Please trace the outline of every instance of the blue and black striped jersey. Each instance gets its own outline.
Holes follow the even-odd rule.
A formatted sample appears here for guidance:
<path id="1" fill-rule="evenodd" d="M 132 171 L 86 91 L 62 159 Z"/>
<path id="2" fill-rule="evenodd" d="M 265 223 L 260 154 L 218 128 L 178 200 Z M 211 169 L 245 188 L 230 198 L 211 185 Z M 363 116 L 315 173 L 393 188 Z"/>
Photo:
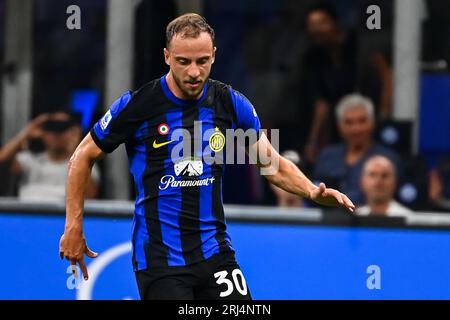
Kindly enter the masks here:
<path id="1" fill-rule="evenodd" d="M 105 152 L 110 153 L 124 142 L 129 160 L 129 169 L 134 178 L 136 189 L 135 213 L 133 221 L 133 265 L 135 271 L 155 267 L 185 266 L 207 259 L 220 252 L 233 251 L 231 240 L 226 230 L 222 199 L 222 180 L 225 160 L 226 131 L 239 128 L 260 131 L 260 122 L 253 106 L 243 95 L 223 83 L 210 79 L 206 83 L 201 98 L 197 100 L 181 100 L 171 92 L 164 76 L 151 82 L 134 92 L 127 92 L 114 102 L 108 111 L 93 127 L 90 133 L 96 144 Z M 221 158 L 224 161 L 206 161 L 212 157 Z"/>

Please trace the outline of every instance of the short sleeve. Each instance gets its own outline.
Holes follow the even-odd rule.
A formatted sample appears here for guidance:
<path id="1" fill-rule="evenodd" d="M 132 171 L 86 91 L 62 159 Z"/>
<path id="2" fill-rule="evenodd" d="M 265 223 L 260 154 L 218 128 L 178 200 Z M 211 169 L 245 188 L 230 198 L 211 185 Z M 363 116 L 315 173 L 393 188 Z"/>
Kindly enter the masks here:
<path id="1" fill-rule="evenodd" d="M 114 102 L 105 114 L 93 127 L 90 132 L 94 141 L 101 150 L 107 153 L 114 151 L 120 144 L 126 141 L 133 129 L 133 111 L 130 105 L 132 100 L 132 91 L 128 91 Z"/>
<path id="2" fill-rule="evenodd" d="M 240 128 L 246 131 L 249 129 L 255 130 L 259 137 L 260 129 L 261 131 L 261 126 L 259 118 L 254 107 L 251 103 L 245 96 L 238 92 L 230 88 L 230 92 L 234 108 L 235 108 L 236 116 L 237 123 L 236 124 L 237 128 Z"/>

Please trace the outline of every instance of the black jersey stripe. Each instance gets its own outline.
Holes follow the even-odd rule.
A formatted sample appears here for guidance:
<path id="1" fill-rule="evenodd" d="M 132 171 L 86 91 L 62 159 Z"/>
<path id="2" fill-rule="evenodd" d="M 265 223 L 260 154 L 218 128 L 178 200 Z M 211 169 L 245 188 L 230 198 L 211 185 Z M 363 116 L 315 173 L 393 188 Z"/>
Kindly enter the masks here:
<path id="1" fill-rule="evenodd" d="M 222 154 L 223 160 L 222 164 L 213 164 L 213 173 L 215 177 L 212 194 L 212 211 L 216 221 L 216 233 L 215 237 L 218 244 L 220 252 L 229 251 L 229 246 L 226 242 L 227 235 L 226 231 L 227 227 L 225 221 L 224 209 L 223 207 L 222 192 L 223 176 L 226 164 L 226 147 L 223 147 Z M 223 105 L 216 106 L 214 110 L 215 114 L 214 118 L 214 127 L 223 128 L 232 127 L 236 118 L 232 102 L 231 96 L 227 91 Z M 231 117 L 224 117 L 225 113 L 227 116 L 231 115 Z M 226 144 L 231 142 L 225 141 Z M 231 120 L 231 123 L 226 122 Z"/>
<path id="2" fill-rule="evenodd" d="M 169 155 L 167 145 L 156 149 L 153 148 L 151 139 L 146 140 L 147 166 L 143 181 L 145 194 L 148 199 L 144 204 L 146 225 L 149 236 L 149 242 L 145 248 L 147 268 L 158 267 L 168 267 L 168 247 L 163 241 L 162 232 L 158 209 L 159 182 L 164 174 L 164 168 L 165 160 Z M 165 115 L 161 122 L 166 122 L 166 118 Z"/>

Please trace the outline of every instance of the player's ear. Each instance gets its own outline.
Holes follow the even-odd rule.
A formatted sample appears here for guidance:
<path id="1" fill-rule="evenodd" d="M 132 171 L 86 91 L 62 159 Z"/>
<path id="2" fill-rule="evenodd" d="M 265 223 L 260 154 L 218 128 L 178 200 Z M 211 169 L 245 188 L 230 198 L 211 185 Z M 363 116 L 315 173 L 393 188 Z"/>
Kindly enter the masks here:
<path id="1" fill-rule="evenodd" d="M 165 63 L 170 66 L 170 54 L 168 49 L 166 48 L 163 49 L 164 55 Z"/>
<path id="2" fill-rule="evenodd" d="M 217 48 L 216 47 L 213 47 L 212 61 L 212 65 L 215 61 L 215 59 Z"/>

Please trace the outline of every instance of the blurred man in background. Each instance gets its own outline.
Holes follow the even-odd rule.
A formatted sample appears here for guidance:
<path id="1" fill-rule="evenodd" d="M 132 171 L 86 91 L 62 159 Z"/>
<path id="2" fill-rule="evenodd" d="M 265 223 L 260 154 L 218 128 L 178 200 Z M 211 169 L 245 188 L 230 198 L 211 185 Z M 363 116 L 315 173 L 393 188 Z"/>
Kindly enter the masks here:
<path id="1" fill-rule="evenodd" d="M 64 112 L 44 113 L 34 119 L 16 136 L 0 149 L 0 162 L 10 162 L 11 172 L 19 177 L 18 194 L 19 199 L 24 200 L 46 201 L 65 200 L 65 187 L 68 161 L 81 139 L 82 134 L 81 127 L 74 117 Z M 99 174 L 98 169 L 94 169 L 85 194 L 89 198 L 95 198 L 98 193 Z M 28 148 L 31 142 L 35 142 L 40 140 L 43 142 L 44 151 L 40 152 L 33 151 Z"/>
<path id="2" fill-rule="evenodd" d="M 360 188 L 360 178 L 364 162 L 370 157 L 377 154 L 386 156 L 394 162 L 398 169 L 400 166 L 400 160 L 398 155 L 393 151 L 374 142 L 372 137 L 375 127 L 374 106 L 370 99 L 358 94 L 351 94 L 343 98 L 338 104 L 336 111 L 337 123 L 340 134 L 345 142 L 327 147 L 320 153 L 316 164 L 314 168 L 313 176 L 317 179 L 344 190 L 356 204 L 364 204 L 364 196 Z"/>
<path id="3" fill-rule="evenodd" d="M 405 207 L 394 200 L 394 195 L 396 190 L 397 184 L 396 172 L 394 164 L 387 157 L 381 156 L 373 156 L 367 160 L 364 166 L 361 179 L 361 184 L 366 200 L 366 205 L 361 207 L 356 210 L 356 213 L 360 215 L 375 215 L 393 217 L 405 217 L 413 213 L 411 210 Z"/>
<path id="4" fill-rule="evenodd" d="M 360 59 L 360 49 L 357 37 L 354 32 L 343 30 L 334 7 L 324 2 L 314 5 L 308 12 L 306 22 L 307 32 L 313 46 L 305 53 L 303 60 L 304 70 L 302 80 L 306 97 L 306 104 L 311 105 L 305 107 L 307 114 L 311 113 L 311 122 L 306 125 L 310 126 L 305 148 L 305 157 L 309 162 L 314 163 L 317 155 L 323 147 L 331 143 L 336 143 L 338 135 L 333 108 L 343 96 L 355 91 L 362 92 L 367 95 L 374 93 L 371 99 L 377 102 L 375 108 L 375 113 L 386 118 L 390 113 L 392 97 L 392 72 L 386 56 L 380 52 L 373 52 L 369 58 Z"/>
<path id="5" fill-rule="evenodd" d="M 431 202 L 434 206 L 434 209 L 447 211 L 450 210 L 450 156 L 443 156 L 439 161 L 437 167 L 431 170 L 429 176 L 429 192 L 428 196 Z"/>

